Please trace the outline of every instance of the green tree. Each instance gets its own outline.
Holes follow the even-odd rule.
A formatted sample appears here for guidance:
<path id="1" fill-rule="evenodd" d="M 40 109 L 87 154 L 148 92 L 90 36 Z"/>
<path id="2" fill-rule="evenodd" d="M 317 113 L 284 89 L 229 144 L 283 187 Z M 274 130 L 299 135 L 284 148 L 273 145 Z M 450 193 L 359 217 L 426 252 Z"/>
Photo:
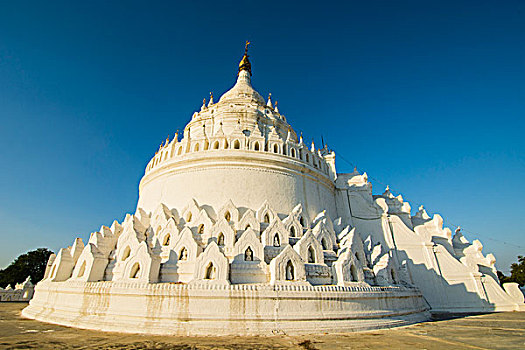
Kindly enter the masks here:
<path id="1" fill-rule="evenodd" d="M 38 282 L 43 278 L 48 260 L 52 252 L 46 248 L 38 248 L 38 249 L 28 252 L 17 257 L 9 266 L 2 270 L 0 270 L 0 287 L 4 288 L 8 285 L 14 287 L 16 283 L 21 283 L 29 276 L 31 277 L 31 281 L 36 284 Z"/>
<path id="2" fill-rule="evenodd" d="M 510 280 L 517 283 L 522 287 L 525 285 L 525 256 L 518 256 L 518 262 L 516 263 L 511 264 L 510 271 L 511 273 Z"/>
<path id="3" fill-rule="evenodd" d="M 511 282 L 509 277 L 505 275 L 504 274 L 504 273 L 498 270 L 497 272 L 497 276 L 501 285 L 505 284 L 503 283 Z"/>

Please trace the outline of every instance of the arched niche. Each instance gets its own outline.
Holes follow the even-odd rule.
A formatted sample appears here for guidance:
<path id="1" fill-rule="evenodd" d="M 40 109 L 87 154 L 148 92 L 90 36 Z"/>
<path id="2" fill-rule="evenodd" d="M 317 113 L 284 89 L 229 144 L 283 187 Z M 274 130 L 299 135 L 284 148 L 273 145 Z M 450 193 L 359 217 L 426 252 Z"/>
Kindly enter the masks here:
<path id="1" fill-rule="evenodd" d="M 260 234 L 260 224 L 258 220 L 254 211 L 250 209 L 248 209 L 244 214 L 240 220 L 237 226 L 238 230 L 246 230 L 249 228 L 253 229 L 259 236 Z"/>
<path id="2" fill-rule="evenodd" d="M 202 254 L 198 257 L 195 265 L 194 276 L 194 280 L 203 281 L 215 281 L 229 284 L 229 264 L 228 260 L 220 250 L 217 244 L 212 241 L 206 248 Z M 213 271 L 213 279 L 211 279 L 209 273 Z M 209 270 L 211 265 L 213 270 Z"/>
<path id="3" fill-rule="evenodd" d="M 278 246 L 280 247 L 288 245 L 289 237 L 288 232 L 281 221 L 277 216 L 269 225 L 264 231 L 261 236 L 261 240 L 264 246 Z M 276 237 L 279 244 L 276 245 Z"/>
<path id="4" fill-rule="evenodd" d="M 310 263 L 311 250 L 314 254 L 314 263 L 319 264 L 324 264 L 324 258 L 323 249 L 320 243 L 313 234 L 311 230 L 308 230 L 302 238 L 294 245 L 294 249 L 301 257 L 304 261 Z"/>
<path id="5" fill-rule="evenodd" d="M 247 229 L 241 236 L 235 244 L 234 249 L 234 261 L 245 261 L 245 256 L 247 248 L 250 248 L 252 251 L 252 261 L 264 261 L 264 248 L 260 241 L 259 241 L 257 233 L 252 229 Z"/>
<path id="6" fill-rule="evenodd" d="M 270 262 L 270 269 L 271 277 L 270 282 L 274 284 L 282 282 L 302 282 L 306 283 L 306 273 L 303 261 L 297 252 L 288 245 L 284 249 L 281 253 Z M 293 275 L 289 275 L 291 271 Z"/>

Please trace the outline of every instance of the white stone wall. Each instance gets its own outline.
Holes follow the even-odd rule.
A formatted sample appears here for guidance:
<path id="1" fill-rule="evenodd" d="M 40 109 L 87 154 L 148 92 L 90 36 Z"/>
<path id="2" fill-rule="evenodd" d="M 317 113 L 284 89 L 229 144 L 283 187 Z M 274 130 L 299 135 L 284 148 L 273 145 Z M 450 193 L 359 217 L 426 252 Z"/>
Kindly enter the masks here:
<path id="1" fill-rule="evenodd" d="M 346 215 L 364 241 L 368 242 L 370 249 L 377 251 L 378 256 L 388 251 L 395 269 L 392 273 L 398 280 L 410 281 L 420 289 L 434 312 L 480 312 L 525 310 L 525 304 L 504 290 L 499 284 L 494 265 L 495 259 L 491 254 L 483 255 L 481 242 L 477 241 L 471 244 L 458 232 L 453 238 L 450 229 L 443 227 L 443 219 L 437 214 L 431 219 L 422 206 L 415 215 L 411 217 L 411 206 L 400 196 L 395 197 L 388 189 L 382 195 L 372 196 L 368 179 L 357 172 L 341 176 L 344 182 L 338 179 L 338 203 L 344 203 L 344 198 L 349 198 L 345 205 L 348 209 Z M 376 283 L 379 273 L 376 267 Z M 387 272 L 385 279 L 391 273 Z"/>
<path id="2" fill-rule="evenodd" d="M 14 289 L 9 286 L 5 288 L 0 288 L 0 302 L 13 301 L 29 301 L 33 297 L 34 291 L 34 286 L 31 282 L 29 275 L 26 280 L 22 283 L 16 284 Z"/>
<path id="3" fill-rule="evenodd" d="M 428 319 L 427 307 L 418 290 L 401 287 L 354 287 L 322 286 L 314 287 L 300 284 L 266 285 L 185 284 L 114 282 L 85 283 L 81 282 L 52 282 L 46 281 L 37 285 L 36 296 L 22 314 L 26 317 L 69 326 L 99 330 L 110 331 L 188 336 L 205 335 L 218 335 L 225 336 L 326 333 L 356 331 L 406 325 Z"/>
<path id="4" fill-rule="evenodd" d="M 334 218 L 337 214 L 334 198 L 335 188 L 328 175 L 318 171 L 298 160 L 283 155 L 261 152 L 246 152 L 234 150 L 211 150 L 185 156 L 162 165 L 147 174 L 141 181 L 139 196 L 138 207 L 152 212 L 161 202 L 171 208 L 182 208 L 193 198 L 214 208 L 222 206 L 226 199 L 231 199 L 238 207 L 256 209 L 266 200 L 278 213 L 289 213 L 297 204 L 301 203 L 305 211 L 312 217 L 325 209 Z"/>

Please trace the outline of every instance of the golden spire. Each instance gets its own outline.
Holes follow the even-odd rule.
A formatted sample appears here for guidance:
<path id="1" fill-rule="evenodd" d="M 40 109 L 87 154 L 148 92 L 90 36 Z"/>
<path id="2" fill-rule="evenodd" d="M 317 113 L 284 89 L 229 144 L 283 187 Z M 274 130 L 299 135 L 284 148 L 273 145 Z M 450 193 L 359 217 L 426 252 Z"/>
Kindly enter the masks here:
<path id="1" fill-rule="evenodd" d="M 244 56 L 239 64 L 239 69 L 238 74 L 243 70 L 247 70 L 245 71 L 249 72 L 250 76 L 252 75 L 251 70 L 251 64 L 248 58 L 249 57 L 248 52 L 248 46 L 250 45 L 250 41 L 246 41 L 245 50 Z"/>

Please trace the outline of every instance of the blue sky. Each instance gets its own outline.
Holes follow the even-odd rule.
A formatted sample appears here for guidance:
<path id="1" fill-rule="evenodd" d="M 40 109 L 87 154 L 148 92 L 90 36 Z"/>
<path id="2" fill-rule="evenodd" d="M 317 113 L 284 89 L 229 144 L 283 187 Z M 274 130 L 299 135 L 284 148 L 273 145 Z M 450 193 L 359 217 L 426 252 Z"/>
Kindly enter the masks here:
<path id="1" fill-rule="evenodd" d="M 423 203 L 430 214 L 440 213 L 446 222 L 463 226 L 469 239 L 479 238 L 484 244 L 484 252 L 496 254 L 498 268 L 506 271 L 518 254 L 525 255 L 523 216 L 525 188 L 525 1 L 347 1 L 339 3 L 321 2 L 197 2 L 39 2 L 1 2 L 0 7 L 0 194 L 0 268 L 25 251 L 44 246 L 56 250 L 71 243 L 76 235 L 86 240 L 89 233 L 135 210 L 139 182 L 147 162 L 167 135 L 184 126 L 211 90 L 218 97 L 233 85 L 245 40 L 250 40 L 254 87 L 264 96 L 270 92 L 293 127 L 320 145 L 321 137 L 340 155 L 374 178 L 374 193 L 382 193 L 386 183 L 416 208 Z M 338 172 L 350 172 L 354 167 L 338 158 Z"/>

